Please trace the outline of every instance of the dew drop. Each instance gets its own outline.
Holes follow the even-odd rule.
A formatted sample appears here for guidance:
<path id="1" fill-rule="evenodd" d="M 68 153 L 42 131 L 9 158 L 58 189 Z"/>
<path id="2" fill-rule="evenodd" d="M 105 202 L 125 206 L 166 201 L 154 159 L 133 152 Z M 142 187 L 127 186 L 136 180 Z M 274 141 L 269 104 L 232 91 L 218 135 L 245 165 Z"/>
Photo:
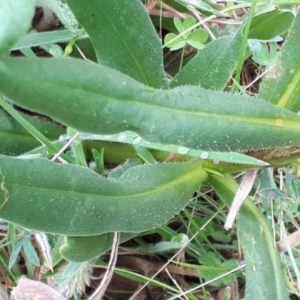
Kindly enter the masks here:
<path id="1" fill-rule="evenodd" d="M 65 134 L 59 136 L 59 141 L 63 141 L 67 139 L 67 135 Z"/>
<path id="2" fill-rule="evenodd" d="M 140 136 L 136 136 L 138 137 L 135 137 L 132 143 L 135 145 L 137 145 L 141 143 L 142 142 L 142 138 Z"/>
<path id="3" fill-rule="evenodd" d="M 204 151 L 202 153 L 201 151 L 200 158 L 203 159 L 207 159 L 209 157 L 209 153 Z"/>
<path id="4" fill-rule="evenodd" d="M 122 141 L 126 139 L 127 138 L 127 134 L 125 133 L 120 133 L 118 137 L 118 141 Z"/>
<path id="5" fill-rule="evenodd" d="M 219 165 L 219 160 L 215 159 L 214 161 L 213 159 L 213 164 L 217 165 L 218 163 Z"/>
<path id="6" fill-rule="evenodd" d="M 184 155 L 189 153 L 190 149 L 186 147 L 181 146 L 179 147 L 178 148 L 178 152 L 179 154 L 183 154 Z"/>

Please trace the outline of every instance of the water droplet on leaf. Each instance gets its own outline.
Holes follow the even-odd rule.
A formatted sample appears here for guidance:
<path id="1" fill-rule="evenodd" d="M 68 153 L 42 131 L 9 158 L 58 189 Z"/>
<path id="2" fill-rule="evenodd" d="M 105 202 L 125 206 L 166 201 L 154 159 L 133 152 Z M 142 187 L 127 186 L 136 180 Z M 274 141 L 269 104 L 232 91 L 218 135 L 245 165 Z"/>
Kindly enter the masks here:
<path id="1" fill-rule="evenodd" d="M 140 136 L 136 136 L 138 137 L 135 137 L 132 143 L 135 145 L 137 145 L 141 143 L 142 142 L 142 138 Z"/>
<path id="2" fill-rule="evenodd" d="M 120 133 L 118 137 L 118 141 L 122 141 L 126 139 L 127 138 L 127 134 L 125 133 Z"/>
<path id="3" fill-rule="evenodd" d="M 186 147 L 182 146 L 178 147 L 178 152 L 179 154 L 183 154 L 184 155 L 189 153 L 190 149 Z"/>
<path id="4" fill-rule="evenodd" d="M 201 151 L 200 158 L 203 159 L 207 159 L 209 157 L 209 153 L 204 151 L 202 153 Z"/>

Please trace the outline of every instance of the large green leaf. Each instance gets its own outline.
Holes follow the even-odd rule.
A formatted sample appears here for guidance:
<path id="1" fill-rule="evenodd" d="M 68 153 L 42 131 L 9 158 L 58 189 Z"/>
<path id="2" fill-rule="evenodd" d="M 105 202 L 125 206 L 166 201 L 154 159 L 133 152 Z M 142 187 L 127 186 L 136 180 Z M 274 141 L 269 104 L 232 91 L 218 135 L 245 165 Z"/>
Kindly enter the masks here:
<path id="1" fill-rule="evenodd" d="M 200 85 L 204 88 L 216 90 L 223 90 L 235 69 L 237 64 L 242 40 L 242 36 L 240 31 L 234 36 L 227 36 L 219 38 L 210 43 L 189 62 L 185 66 L 173 79 L 170 85 L 173 87 L 181 85 Z"/>
<path id="2" fill-rule="evenodd" d="M 296 145 L 300 144 L 300 117 L 296 114 L 256 98 L 205 90 L 199 87 L 185 86 L 170 90 L 160 90 L 145 86 L 139 83 L 125 75 L 106 67 L 75 59 L 45 59 L 5 58 L 0 61 L 0 92 L 7 96 L 13 102 L 25 108 L 45 114 L 58 121 L 84 132 L 104 134 L 117 133 L 129 130 L 138 133 L 146 140 L 210 151 L 238 151 L 263 149 Z"/>
<path id="3" fill-rule="evenodd" d="M 0 109 L 0 154 L 11 155 L 19 155 L 39 146 L 41 143 L 30 134 L 16 121 L 7 113 L 2 109 Z M 52 140 L 58 139 L 60 135 L 61 135 L 65 132 L 64 128 L 58 126 L 54 124 L 37 117 L 32 117 L 22 114 L 23 117 L 38 130 L 49 139 Z"/>
<path id="4" fill-rule="evenodd" d="M 250 39 L 254 39 L 269 40 L 275 38 L 275 37 L 284 33 L 289 30 L 294 18 L 294 14 L 290 11 L 277 9 L 272 9 L 259 14 L 253 17 L 249 31 L 248 38 Z"/>
<path id="5" fill-rule="evenodd" d="M 279 106 L 284 107 L 297 113 L 300 109 L 300 53 L 299 49 L 300 29 L 300 11 L 296 17 L 292 27 L 282 49 L 280 58 L 278 63 L 266 79 L 262 82 L 259 96 Z"/>
<path id="6" fill-rule="evenodd" d="M 73 236 L 79 236 L 100 235 L 105 233 L 118 231 L 123 232 L 141 232 L 160 226 L 184 208 L 195 190 L 207 176 L 199 161 L 193 161 L 189 163 L 174 163 L 136 166 L 129 169 L 118 179 L 105 179 L 89 169 L 81 166 L 56 164 L 44 159 L 29 160 L 0 156 L 1 176 L 1 197 L 0 218 L 27 228 L 52 233 Z"/>
<path id="7" fill-rule="evenodd" d="M 0 0 L 0 18 L 1 22 L 0 31 L 0 55 L 6 53 L 22 36 L 26 34 L 31 25 L 31 23 L 34 13 L 34 8 L 37 0 L 26 0 L 28 1 L 20 0 L 9 1 L 5 0 Z"/>
<path id="8" fill-rule="evenodd" d="M 238 230 L 240 243 L 245 257 L 246 265 L 246 287 L 245 300 L 268 299 L 276 299 L 285 300 L 289 299 L 286 284 L 284 272 L 278 250 L 275 246 L 271 229 L 267 221 L 261 212 L 250 198 L 247 198 L 240 211 L 238 219 Z M 211 174 L 208 181 L 227 206 L 230 206 L 238 187 L 238 185 L 231 175 L 226 174 L 222 176 Z"/>
<path id="9" fill-rule="evenodd" d="M 62 256 L 69 261 L 78 262 L 90 261 L 111 249 L 113 241 L 114 233 L 107 233 L 107 234 L 92 236 L 79 237 L 75 237 L 65 236 L 65 243 L 60 247 L 59 251 Z M 120 244 L 136 236 L 138 233 L 122 233 L 120 239 Z"/>
<path id="10" fill-rule="evenodd" d="M 98 61 L 100 63 L 120 71 L 147 85 L 155 87 L 166 87 L 166 82 L 163 69 L 162 54 L 162 47 L 156 32 L 147 13 L 140 0 L 92 0 L 86 1 L 68 0 L 67 2 L 80 23 L 88 33 L 94 46 Z"/>

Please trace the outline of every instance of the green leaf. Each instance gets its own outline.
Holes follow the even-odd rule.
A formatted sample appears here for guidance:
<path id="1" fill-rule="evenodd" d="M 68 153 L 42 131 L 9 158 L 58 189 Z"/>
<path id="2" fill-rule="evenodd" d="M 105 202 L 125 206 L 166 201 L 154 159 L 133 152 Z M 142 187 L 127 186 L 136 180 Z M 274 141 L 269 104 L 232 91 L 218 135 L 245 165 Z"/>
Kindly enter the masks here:
<path id="1" fill-rule="evenodd" d="M 177 37 L 177 35 L 173 33 L 168 33 L 165 37 L 164 41 L 166 45 L 168 42 L 168 46 L 166 47 L 170 48 L 171 51 L 174 51 L 183 48 L 186 44 L 186 42 L 180 37 L 175 40 L 174 41 L 170 43 L 173 39 Z"/>
<path id="2" fill-rule="evenodd" d="M 175 17 L 173 21 L 174 21 L 174 24 L 176 28 L 179 33 L 183 32 L 184 30 L 183 24 L 180 18 L 176 17 Z"/>
<path id="3" fill-rule="evenodd" d="M 242 36 L 239 31 L 235 36 L 229 36 L 221 37 L 211 42 L 188 63 L 184 67 L 173 79 L 170 85 L 174 87 L 182 85 L 201 85 L 203 88 L 217 90 L 223 90 L 227 84 L 236 67 L 239 55 L 242 40 Z"/>
<path id="4" fill-rule="evenodd" d="M 40 142 L 38 141 L 31 135 L 16 121 L 7 113 L 2 109 L 0 109 L 0 153 L 7 155 L 19 155 L 39 146 Z M 21 115 L 37 129 L 49 139 L 52 140 L 58 139 L 65 131 L 63 128 L 42 119 L 35 117 L 28 116 L 21 113 Z"/>
<path id="5" fill-rule="evenodd" d="M 0 31 L 0 55 L 4 54 L 9 51 L 12 46 L 27 32 L 31 25 L 31 22 L 33 17 L 36 0 L 30 0 L 26 1 L 20 0 L 9 1 L 5 0 L 0 0 L 0 18 L 1 22 Z"/>
<path id="6" fill-rule="evenodd" d="M 87 167 L 87 164 L 85 155 L 83 149 L 81 140 L 79 136 L 78 136 L 74 139 L 74 137 L 76 134 L 80 134 L 77 131 L 72 128 L 68 127 L 70 128 L 67 128 L 67 135 L 73 138 L 73 142 L 71 145 L 72 156 L 74 157 L 76 164 L 85 167 Z"/>
<path id="7" fill-rule="evenodd" d="M 265 43 L 263 44 L 261 44 L 261 48 L 259 53 L 258 53 L 252 57 L 253 61 L 254 61 L 261 65 L 271 65 L 275 64 L 278 58 L 279 54 L 279 52 L 277 52 L 277 43 L 270 43 L 268 47 Z"/>
<path id="8" fill-rule="evenodd" d="M 66 59 L 47 59 L 5 58 L 0 61 L 0 91 L 15 103 L 28 109 L 42 113 L 62 123 L 84 132 L 109 134 L 118 133 L 129 130 L 137 133 L 143 138 L 152 142 L 182 146 L 209 151 L 239 151 L 291 146 L 300 144 L 300 117 L 296 114 L 256 98 L 245 96 L 227 94 L 191 86 L 186 86 L 171 90 L 161 90 L 147 87 L 124 75 L 109 68 L 80 60 L 70 58 Z"/>
<path id="9" fill-rule="evenodd" d="M 66 260 L 76 262 L 82 262 L 89 261 L 101 255 L 111 249 L 113 241 L 114 233 L 108 233 L 106 234 L 93 236 L 79 237 L 75 237 L 65 236 L 65 242 L 59 249 L 60 253 Z M 120 239 L 120 244 L 136 236 L 138 233 L 122 233 Z"/>
<path id="10" fill-rule="evenodd" d="M 208 37 L 208 35 L 206 31 L 202 29 L 199 29 L 195 31 L 188 37 L 187 43 L 191 45 L 193 47 L 197 49 L 202 49 L 205 47 L 203 43 L 204 43 L 207 41 Z"/>
<path id="11" fill-rule="evenodd" d="M 18 257 L 23 245 L 23 241 L 21 240 L 19 241 L 18 241 L 13 249 L 12 254 L 11 252 L 9 260 L 9 264 L 8 268 L 11 269 L 16 262 L 18 258 Z"/>
<path id="12" fill-rule="evenodd" d="M 199 262 L 204 265 L 212 266 L 216 266 L 217 267 L 221 265 L 221 261 L 219 256 L 216 253 L 212 252 L 208 252 L 207 254 L 203 254 L 200 258 L 199 256 Z"/>
<path id="13" fill-rule="evenodd" d="M 290 29 L 292 23 L 294 18 L 294 14 L 290 11 L 285 10 L 281 10 L 276 8 L 276 9 L 262 13 L 253 17 L 251 24 L 250 29 L 248 36 L 249 39 L 253 39 L 268 40 L 275 38 L 275 37 L 284 33 Z"/>
<path id="14" fill-rule="evenodd" d="M 191 31 L 193 30 L 188 30 L 189 29 L 196 24 L 196 21 L 194 17 L 191 16 L 187 17 L 187 18 L 183 20 L 183 30 L 181 31 L 186 31 L 187 29 L 188 31 L 183 35 L 184 40 L 185 39 L 187 39 L 191 33 Z M 180 30 L 179 32 L 181 33 Z"/>
<path id="15" fill-rule="evenodd" d="M 238 229 L 240 244 L 243 250 L 246 262 L 246 289 L 245 300 L 268 299 L 272 299 L 289 300 L 288 293 L 286 288 L 286 284 L 284 272 L 278 250 L 274 245 L 274 243 L 272 231 L 267 221 L 251 199 L 247 198 L 240 211 L 238 219 Z M 231 176 L 227 174 L 222 177 L 220 176 L 211 174 L 208 180 L 209 183 L 225 203 L 229 207 L 239 186 Z"/>
<path id="16" fill-rule="evenodd" d="M 206 281 L 212 280 L 213 279 L 224 274 L 233 269 L 237 267 L 237 264 L 235 260 L 229 260 L 222 263 L 219 256 L 217 256 L 217 254 L 213 252 L 209 252 L 205 254 L 204 254 L 200 257 L 199 258 L 199 262 L 204 265 L 199 267 L 199 272 L 200 276 L 204 277 Z M 233 275 L 227 275 L 227 276 L 218 280 L 214 281 L 213 281 L 212 285 L 218 287 L 219 287 L 223 284 L 224 284 L 225 279 L 230 282 L 231 285 L 234 280 L 235 276 Z"/>
<path id="17" fill-rule="evenodd" d="M 11 49 L 12 50 L 19 50 L 34 47 L 40 46 L 53 43 L 60 43 L 67 42 L 74 38 L 74 34 L 72 31 L 66 30 L 59 30 L 57 31 L 44 32 L 32 33 L 28 34 L 22 37 Z M 86 33 L 78 37 L 79 41 L 81 39 L 88 39 L 88 35 Z"/>
<path id="18" fill-rule="evenodd" d="M 98 61 L 98 63 L 103 64 L 126 74 L 147 85 L 155 87 L 166 87 L 167 85 L 163 69 L 162 54 L 162 49 L 161 44 L 147 12 L 143 6 L 140 0 L 125 0 L 121 1 L 117 0 L 91 0 L 87 1 L 67 0 L 69 5 L 79 22 L 84 28 L 88 34 L 94 46 Z"/>
<path id="19" fill-rule="evenodd" d="M 93 168 L 98 174 L 103 175 L 104 175 L 105 170 L 104 153 L 105 149 L 103 148 L 99 151 L 93 148 L 91 150 L 95 167 Z"/>
<path id="20" fill-rule="evenodd" d="M 166 161 L 170 153 L 177 154 L 176 160 L 183 161 L 187 161 L 193 158 L 200 158 L 206 160 L 226 162 L 238 164 L 261 166 L 266 166 L 266 163 L 257 159 L 240 153 L 224 152 L 210 152 L 192 149 L 185 147 L 167 144 L 157 143 L 153 143 L 145 140 L 133 132 L 123 132 L 119 134 L 109 135 L 86 134 L 84 133 L 80 134 L 82 141 L 86 140 L 87 141 L 105 141 L 121 143 L 117 147 L 118 151 L 121 151 L 125 158 L 132 157 L 126 149 L 123 148 L 124 144 L 129 144 L 134 146 L 135 153 L 146 162 L 154 163 L 155 160 L 162 161 Z M 95 144 L 94 145 L 99 147 L 101 144 L 105 147 L 109 146 L 108 152 L 111 154 L 115 152 L 111 144 L 103 143 Z M 159 152 L 150 153 L 149 150 L 154 149 L 159 150 Z M 222 171 L 226 171 L 223 168 Z"/>
<path id="21" fill-rule="evenodd" d="M 195 190 L 207 176 L 199 161 L 193 161 L 189 163 L 178 163 L 143 165 L 130 168 L 118 179 L 106 179 L 87 168 L 71 165 L 56 164 L 43 159 L 29 160 L 0 156 L 1 174 L 1 197 L 0 218 L 30 229 L 51 233 L 74 236 L 100 235 L 106 233 L 118 231 L 135 233 L 153 229 L 160 226 L 184 208 Z"/>
<path id="22" fill-rule="evenodd" d="M 288 36 L 281 51 L 281 55 L 278 63 L 268 76 L 261 84 L 259 95 L 266 100 L 281 107 L 284 107 L 295 112 L 300 111 L 300 103 L 299 99 L 300 95 L 300 57 L 299 52 L 300 26 L 300 12 L 298 12 Z"/>
<path id="23" fill-rule="evenodd" d="M 24 252 L 27 258 L 30 262 L 36 266 L 39 266 L 39 259 L 35 250 L 35 249 L 31 243 L 29 239 L 23 239 L 23 246 Z"/>

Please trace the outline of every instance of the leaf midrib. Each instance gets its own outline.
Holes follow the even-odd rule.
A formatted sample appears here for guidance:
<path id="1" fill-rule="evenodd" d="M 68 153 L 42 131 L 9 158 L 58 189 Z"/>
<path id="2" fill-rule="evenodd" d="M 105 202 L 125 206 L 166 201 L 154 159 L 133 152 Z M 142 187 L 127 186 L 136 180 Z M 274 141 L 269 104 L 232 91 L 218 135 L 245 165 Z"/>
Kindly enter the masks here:
<path id="1" fill-rule="evenodd" d="M 144 83 L 147 85 L 149 85 L 147 78 L 140 65 L 136 59 L 132 52 L 128 46 L 126 42 L 119 33 L 113 24 L 108 17 L 108 16 L 102 8 L 99 1 L 98 3 L 97 1 L 97 5 L 99 9 L 105 17 L 107 21 L 113 29 L 125 47 L 132 58 L 135 64 L 140 72 L 140 73 L 144 80 Z"/>
<path id="2" fill-rule="evenodd" d="M 254 117 L 250 117 L 246 115 L 244 116 L 231 115 L 227 114 L 204 112 L 200 111 L 196 112 L 194 110 L 190 110 L 183 108 L 178 109 L 170 106 L 163 106 L 158 103 L 148 103 L 141 100 L 129 99 L 127 98 L 125 103 L 127 104 L 138 106 L 136 105 L 151 107 L 155 109 L 161 108 L 162 109 L 180 114 L 187 114 L 200 117 L 205 117 L 238 121 L 246 123 L 261 124 L 276 126 L 279 128 L 289 128 L 294 129 L 296 128 L 300 130 L 300 122 L 291 121 L 287 120 L 284 120 L 279 117 L 275 119 L 270 119 Z M 66 89 L 75 90 L 102 96 L 102 97 L 107 98 L 107 101 L 115 102 L 118 101 L 124 101 L 124 99 L 105 95 L 97 94 L 99 93 L 84 88 L 72 87 L 64 87 L 62 88 Z M 281 126 L 274 124 L 275 120 L 282 120 L 286 126 Z M 79 111 L 78 115 L 83 115 Z M 59 86 L 55 85 L 56 89 Z M 162 93 L 165 91 L 159 91 Z M 121 104 L 124 105 L 124 102 Z"/>
<path id="3" fill-rule="evenodd" d="M 14 183 L 16 182 L 4 180 L 3 184 L 9 191 L 9 186 L 17 187 L 15 186 L 37 190 L 36 189 L 41 191 L 45 190 L 49 190 L 55 192 L 60 192 L 64 193 L 65 192 L 77 194 L 86 196 L 91 196 L 96 198 L 98 197 L 102 197 L 115 199 L 119 199 L 129 197 L 133 198 L 150 196 L 172 188 L 176 185 L 179 185 L 197 177 L 196 171 L 200 168 L 198 164 L 191 170 L 186 173 L 186 174 L 167 183 L 147 190 L 142 192 L 132 194 L 114 195 L 103 194 L 99 194 L 84 192 L 70 190 L 58 189 L 46 187 L 40 187 L 33 185 Z M 5 173 L 3 170 L 4 175 L 5 177 Z"/>

